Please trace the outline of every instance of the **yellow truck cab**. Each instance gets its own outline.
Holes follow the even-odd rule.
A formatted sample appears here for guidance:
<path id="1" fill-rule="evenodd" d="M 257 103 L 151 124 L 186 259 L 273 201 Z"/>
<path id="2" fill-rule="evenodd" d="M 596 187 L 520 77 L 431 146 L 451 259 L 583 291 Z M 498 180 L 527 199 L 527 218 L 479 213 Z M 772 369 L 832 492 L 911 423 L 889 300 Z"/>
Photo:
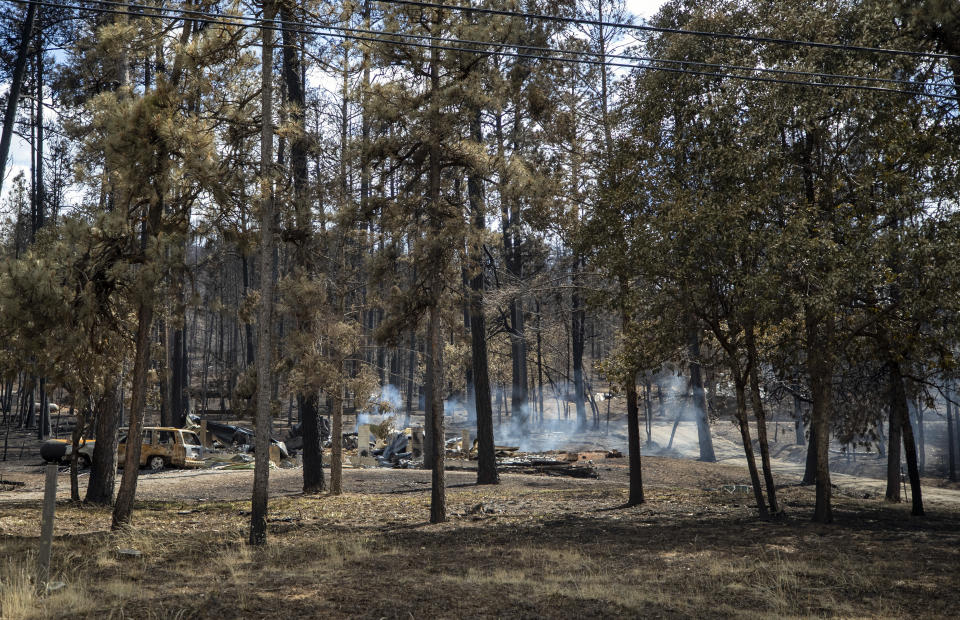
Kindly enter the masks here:
<path id="1" fill-rule="evenodd" d="M 203 447 L 199 437 L 195 432 L 189 430 L 170 427 L 144 427 L 142 437 L 140 459 L 140 466 L 156 471 L 161 470 L 167 466 L 184 467 L 199 467 L 203 465 Z M 125 447 L 128 429 L 123 429 L 119 440 L 118 451 L 119 462 L 122 467 L 125 457 Z"/>

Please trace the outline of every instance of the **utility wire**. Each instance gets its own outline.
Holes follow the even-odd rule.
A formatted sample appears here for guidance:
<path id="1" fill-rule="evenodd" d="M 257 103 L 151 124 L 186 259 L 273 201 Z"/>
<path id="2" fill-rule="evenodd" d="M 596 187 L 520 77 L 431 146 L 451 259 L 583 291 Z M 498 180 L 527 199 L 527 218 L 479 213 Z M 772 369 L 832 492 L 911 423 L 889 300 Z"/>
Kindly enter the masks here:
<path id="1" fill-rule="evenodd" d="M 922 91 L 829 82 L 816 82 L 683 69 L 655 65 L 649 63 L 702 64 L 692 61 L 680 61 L 626 56 L 642 63 L 569 58 L 514 52 L 525 47 L 496 42 L 472 42 L 467 40 L 371 30 L 317 24 L 310 28 L 286 28 L 297 33 L 377 43 L 491 56 L 508 57 L 580 64 L 638 69 L 767 83 L 827 88 L 844 89 L 924 96 L 939 99 L 957 100 L 956 96 Z M 160 18 L 172 13 L 187 19 L 243 28 L 266 28 L 277 31 L 284 30 L 284 24 L 305 24 L 305 22 L 285 22 L 278 20 L 265 24 L 255 17 L 223 15 L 188 9 L 168 8 L 100 0 L 94 0 L 97 4 L 119 6 L 125 9 L 98 8 L 41 0 L 12 0 L 21 4 L 33 3 L 43 6 L 78 10 L 100 14 L 114 14 L 132 17 Z M 409 41 L 386 40 L 380 37 L 420 38 L 453 44 L 474 44 L 495 46 L 509 49 L 497 51 Z M 872 81 L 889 79 L 858 76 L 842 76 L 810 72 L 795 72 L 813 78 L 867 80 Z M 921 88 L 943 86 L 936 83 L 888 80 L 894 83 L 900 83 Z M 538 48 L 552 53 L 567 54 L 580 52 L 550 48 Z M 130 12 L 130 8 L 152 11 L 156 14 Z M 761 68 L 744 67 L 742 70 L 756 72 Z M 362 36 L 352 33 L 370 33 L 377 36 Z M 728 68 L 738 70 L 736 65 L 721 65 Z M 584 54 L 599 56 L 596 52 Z"/>
<path id="2" fill-rule="evenodd" d="M 395 36 L 446 43 L 486 46 L 492 46 L 504 49 L 515 49 L 544 54 L 557 53 L 591 57 L 640 62 L 651 62 L 682 66 L 690 66 L 721 70 L 746 71 L 757 73 L 837 80 L 852 80 L 915 87 L 937 86 L 936 84 L 920 82 L 913 80 L 794 70 L 686 60 L 668 59 L 628 54 L 611 53 L 601 54 L 597 51 L 560 49 L 542 46 L 444 37 L 406 33 L 389 33 L 384 31 L 353 27 L 346 27 L 299 21 L 276 19 L 281 25 L 303 28 L 319 28 L 378 36 Z M 168 7 L 154 7 L 147 5 L 119 2 L 115 0 L 94 0 L 97 4 L 142 9 L 213 18 L 222 18 L 228 16 L 208 12 Z M 239 16 L 235 19 L 255 21 L 254 17 Z"/>
<path id="3" fill-rule="evenodd" d="M 432 8 L 501 16 L 517 17 L 582 25 L 589 25 L 651 32 L 748 41 L 771 44 L 832 49 L 851 51 L 911 56 L 953 60 L 960 60 L 960 56 L 940 53 L 849 45 L 845 44 L 785 39 L 758 36 L 651 26 L 647 24 L 635 24 L 628 22 L 613 22 L 589 19 L 568 17 L 509 10 L 469 6 L 461 6 L 415 0 L 375 0 L 384 4 L 404 5 L 425 8 Z"/>

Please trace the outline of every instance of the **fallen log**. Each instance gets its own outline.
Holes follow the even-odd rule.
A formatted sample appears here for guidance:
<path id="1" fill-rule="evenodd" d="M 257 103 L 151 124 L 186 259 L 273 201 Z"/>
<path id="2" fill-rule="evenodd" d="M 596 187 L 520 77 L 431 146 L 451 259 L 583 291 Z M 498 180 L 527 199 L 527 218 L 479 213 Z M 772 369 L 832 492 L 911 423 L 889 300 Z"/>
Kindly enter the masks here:
<path id="1" fill-rule="evenodd" d="M 554 476 L 567 476 L 577 478 L 589 478 L 598 479 L 600 475 L 596 468 L 590 465 L 576 465 L 566 461 L 540 458 L 526 458 L 521 459 L 502 461 L 498 463 L 498 469 L 503 472 L 549 475 Z"/>

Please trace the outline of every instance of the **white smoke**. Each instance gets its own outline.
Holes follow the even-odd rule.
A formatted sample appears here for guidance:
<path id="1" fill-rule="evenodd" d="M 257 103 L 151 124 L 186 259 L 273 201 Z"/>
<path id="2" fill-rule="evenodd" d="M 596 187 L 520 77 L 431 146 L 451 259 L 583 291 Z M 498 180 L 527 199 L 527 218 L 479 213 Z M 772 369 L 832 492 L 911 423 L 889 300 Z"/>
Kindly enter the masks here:
<path id="1" fill-rule="evenodd" d="M 361 425 L 376 425 L 380 424 L 385 420 L 392 417 L 388 415 L 365 413 L 357 413 L 356 418 L 356 431 L 358 432 Z M 371 435 L 371 441 L 373 438 L 372 433 Z"/>
<path id="2" fill-rule="evenodd" d="M 380 392 L 370 400 L 367 407 L 370 412 L 377 414 L 385 414 L 399 411 L 403 408 L 403 403 L 399 389 L 391 384 L 388 384 L 381 387 Z"/>

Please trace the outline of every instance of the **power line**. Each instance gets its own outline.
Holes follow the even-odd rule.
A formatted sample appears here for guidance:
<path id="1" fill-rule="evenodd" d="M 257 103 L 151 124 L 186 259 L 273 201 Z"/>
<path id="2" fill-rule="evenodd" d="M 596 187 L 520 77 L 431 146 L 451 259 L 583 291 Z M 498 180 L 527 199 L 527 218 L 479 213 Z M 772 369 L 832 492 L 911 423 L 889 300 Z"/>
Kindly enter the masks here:
<path id="1" fill-rule="evenodd" d="M 772 44 L 824 48 L 851 51 L 901 55 L 951 60 L 960 60 L 960 56 L 939 53 L 849 45 L 845 44 L 785 39 L 758 36 L 651 26 L 646 24 L 638 24 L 558 16 L 518 11 L 480 7 L 449 5 L 418 0 L 375 0 L 381 3 L 460 11 L 502 16 L 518 17 L 582 25 L 588 25 L 671 34 L 730 39 Z"/>
<path id="2" fill-rule="evenodd" d="M 476 44 L 504 47 L 510 49 L 497 51 L 409 41 L 386 40 L 380 37 L 424 38 L 454 44 L 471 44 L 467 40 L 401 33 L 396 33 L 316 24 L 318 30 L 306 28 L 287 28 L 288 31 L 342 39 L 473 54 L 591 65 L 638 69 L 775 84 L 868 91 L 956 100 L 956 96 L 929 92 L 863 85 L 805 81 L 674 68 L 654 65 L 649 63 L 669 63 L 700 64 L 693 61 L 680 61 L 651 58 L 629 57 L 647 64 L 601 60 L 568 58 L 516 52 L 510 50 L 524 47 L 495 42 L 476 42 Z M 99 4 L 123 6 L 123 9 L 96 8 L 42 0 L 12 0 L 22 4 L 30 2 L 43 6 L 71 9 L 101 14 L 113 14 L 135 17 L 157 18 L 166 17 L 165 13 L 179 14 L 185 19 L 190 19 L 227 26 L 246 28 L 266 28 L 277 31 L 284 29 L 284 24 L 296 24 L 276 19 L 272 24 L 261 23 L 258 18 L 242 16 L 228 16 L 187 9 L 166 8 L 98 0 L 94 0 Z M 856 76 L 833 76 L 829 74 L 798 72 L 812 77 L 872 80 L 885 79 Z M 902 81 L 903 83 L 921 88 L 941 86 L 935 83 Z M 576 51 L 539 48 L 555 53 L 577 53 Z M 130 8 L 152 11 L 157 14 L 131 13 Z M 355 32 L 372 33 L 376 37 L 360 36 Z M 742 70 L 757 71 L 759 69 L 746 67 Z M 737 66 L 725 65 L 731 69 Z"/>
<path id="3" fill-rule="evenodd" d="M 364 34 L 376 36 L 396 36 L 437 42 L 498 47 L 504 49 L 516 49 L 539 53 L 556 53 L 639 62 L 658 63 L 681 66 L 690 66 L 721 70 L 746 71 L 758 73 L 837 80 L 852 80 L 915 87 L 935 87 L 935 84 L 914 81 L 914 80 L 816 72 L 707 62 L 687 60 L 670 59 L 614 53 L 602 54 L 596 51 L 560 49 L 550 47 L 508 43 L 496 41 L 483 41 L 459 38 L 449 38 L 408 33 L 389 33 L 384 31 L 353 27 L 347 27 L 299 21 L 276 19 L 279 24 L 301 28 L 320 28 L 355 34 Z M 148 5 L 119 2 L 115 0 L 94 0 L 97 4 L 149 10 L 193 16 L 209 17 L 215 19 L 229 17 L 225 15 L 196 10 L 168 7 L 155 7 Z M 251 21 L 258 21 L 255 17 L 238 16 L 230 19 L 241 19 Z"/>

